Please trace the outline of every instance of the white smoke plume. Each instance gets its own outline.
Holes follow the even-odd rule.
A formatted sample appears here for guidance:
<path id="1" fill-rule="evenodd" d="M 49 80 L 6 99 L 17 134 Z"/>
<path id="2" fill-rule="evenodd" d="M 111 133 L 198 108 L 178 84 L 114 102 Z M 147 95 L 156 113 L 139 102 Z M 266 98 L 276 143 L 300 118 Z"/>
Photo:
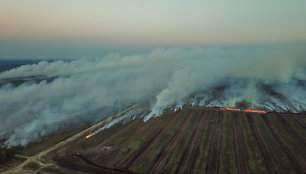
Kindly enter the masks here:
<path id="1" fill-rule="evenodd" d="M 122 56 L 118 54 L 113 54 L 97 59 L 84 59 L 68 61 L 40 62 L 36 64 L 22 66 L 0 73 L 0 81 L 33 76 L 54 78 L 50 81 L 29 82 L 19 85 L 7 84 L 0 87 L 0 139 L 6 139 L 5 145 L 25 145 L 53 132 L 59 131 L 69 125 L 99 120 L 119 108 L 133 103 L 146 102 L 151 104 L 151 112 L 144 117 L 145 121 L 154 116 L 160 115 L 166 107 L 173 106 L 179 108 L 186 103 L 190 103 L 194 105 L 215 106 L 235 106 L 240 103 L 247 103 L 248 107 L 261 108 L 268 110 L 297 112 L 306 110 L 306 48 L 304 43 L 291 45 L 235 47 L 187 48 L 155 49 L 148 53 L 128 56 Z"/>

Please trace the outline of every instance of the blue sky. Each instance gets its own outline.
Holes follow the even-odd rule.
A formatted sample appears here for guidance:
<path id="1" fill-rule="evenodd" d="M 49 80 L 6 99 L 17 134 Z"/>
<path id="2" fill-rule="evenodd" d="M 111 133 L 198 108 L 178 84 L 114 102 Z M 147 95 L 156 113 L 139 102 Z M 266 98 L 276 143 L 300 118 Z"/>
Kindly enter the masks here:
<path id="1" fill-rule="evenodd" d="M 50 1 L 42 0 L 29 0 L 25 1 L 11 0 L 1 0 L 0 5 L 0 58 L 14 58 L 38 56 L 43 57 L 60 56 L 58 57 L 73 56 L 72 52 L 76 51 L 76 56 L 87 56 L 89 52 L 94 52 L 98 55 L 114 48 L 136 48 L 140 49 L 152 47 L 187 47 L 208 45 L 237 44 L 278 43 L 289 42 L 302 42 L 306 40 L 306 0 L 273 0 L 269 1 L 261 0 L 221 0 L 217 1 L 209 0 L 156 0 L 152 1 L 136 0 L 113 0 L 109 1 L 101 0 L 54 0 Z M 71 48 L 67 50 L 59 51 L 65 48 Z"/>

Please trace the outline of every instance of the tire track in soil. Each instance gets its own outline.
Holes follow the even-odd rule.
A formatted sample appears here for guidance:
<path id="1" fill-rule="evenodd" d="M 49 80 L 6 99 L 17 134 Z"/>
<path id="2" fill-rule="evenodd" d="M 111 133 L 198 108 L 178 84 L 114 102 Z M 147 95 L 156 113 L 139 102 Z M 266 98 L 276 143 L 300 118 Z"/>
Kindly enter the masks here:
<path id="1" fill-rule="evenodd" d="M 99 155 L 96 153 L 102 150 L 99 150 L 103 148 L 103 146 L 108 146 L 111 141 L 115 138 L 119 136 L 121 136 L 126 132 L 131 129 L 133 129 L 140 123 L 138 122 L 143 122 L 140 120 L 136 120 L 132 122 L 131 122 L 125 126 L 121 129 L 120 129 L 115 133 L 111 135 L 100 143 L 96 145 L 91 149 L 90 148 L 90 153 L 88 153 L 87 152 L 86 157 L 89 158 L 99 164 L 102 164 L 102 161 L 107 160 L 107 158 L 112 157 L 110 156 L 105 154 L 101 155 L 101 154 Z M 124 139 L 123 141 L 125 141 Z M 112 150 L 114 150 L 113 148 Z"/>
<path id="2" fill-rule="evenodd" d="M 246 116 L 248 121 L 251 128 L 251 131 L 256 140 L 258 144 L 259 149 L 262 157 L 263 157 L 265 166 L 269 174 L 278 174 L 280 173 L 277 168 L 273 160 L 269 154 L 271 154 L 270 153 L 264 140 L 259 130 L 252 117 L 249 113 L 246 113 Z"/>
<path id="3" fill-rule="evenodd" d="M 267 126 L 268 126 L 274 137 L 276 139 L 282 150 L 286 155 L 289 159 L 290 162 L 293 167 L 289 167 L 295 169 L 295 172 L 301 174 L 305 174 L 306 172 L 305 167 L 303 167 L 303 166 L 296 157 L 290 148 L 290 147 L 288 144 L 282 137 L 278 131 L 275 127 L 268 119 L 265 115 L 261 115 L 261 117 L 264 121 Z M 304 150 L 306 150 L 305 148 Z"/>
<path id="4" fill-rule="evenodd" d="M 85 162 L 85 163 L 89 165 L 100 169 L 99 173 L 112 174 L 135 174 L 135 173 L 128 171 L 114 168 L 110 168 L 99 165 L 87 159 L 87 158 L 80 154 L 75 154 L 75 156 L 79 158 Z"/>
<path id="5" fill-rule="evenodd" d="M 112 139 L 121 135 L 126 132 L 126 131 L 130 129 L 138 124 L 138 121 L 137 120 L 131 123 L 126 126 L 124 126 L 124 128 L 119 130 L 119 131 L 109 137 L 105 140 L 100 143 L 101 144 L 96 145 L 96 147 L 94 151 L 97 151 L 100 147 L 105 145 L 111 141 Z"/>
<path id="6" fill-rule="evenodd" d="M 101 147 L 102 147 L 108 143 L 114 138 L 121 135 L 126 132 L 126 131 L 134 126 L 138 124 L 137 120 L 133 122 L 132 122 L 126 126 L 125 125 L 123 129 L 121 129 L 114 134 L 113 134 L 106 139 L 104 140 L 100 143 L 91 148 L 90 151 L 86 154 L 87 158 L 91 158 L 91 160 L 98 161 L 99 155 L 98 157 L 96 152 L 98 152 Z M 76 144 L 83 143 L 88 139 L 84 139 L 79 142 Z M 72 151 L 71 153 L 73 153 Z M 69 149 L 68 150 L 69 152 Z"/>
<path id="7" fill-rule="evenodd" d="M 250 169 L 248 165 L 248 157 L 246 149 L 246 144 L 245 146 L 244 138 L 242 134 L 242 130 L 238 122 L 238 114 L 239 113 L 235 112 L 233 114 L 233 121 L 232 119 L 233 125 L 232 124 L 233 128 L 234 141 L 235 153 L 236 165 L 238 169 L 238 173 L 241 174 L 249 174 L 251 173 Z"/>
<path id="8" fill-rule="evenodd" d="M 132 127 L 138 124 L 134 123 L 138 121 L 138 120 L 133 121 L 135 122 L 130 122 L 129 124 L 125 124 L 127 125 L 123 127 L 124 130 L 121 129 L 117 131 L 113 131 L 117 133 L 111 135 L 106 139 L 101 142 L 101 143 L 94 145 L 95 146 L 91 149 L 95 149 L 95 150 L 92 151 L 95 151 L 97 149 L 96 148 L 106 143 L 107 143 L 113 138 L 124 133 L 125 130 L 130 129 L 130 127 Z M 69 150 L 67 147 L 68 151 L 73 148 L 74 147 L 75 147 L 83 143 L 85 142 L 83 141 L 87 141 L 93 138 L 91 136 L 89 139 L 85 138 L 86 139 L 82 139 L 71 144 L 69 148 L 70 148 Z M 112 116 L 112 118 L 117 118 L 118 116 L 119 115 L 116 115 Z M 98 134 L 102 132 L 103 131 L 96 133 Z M 104 121 L 106 123 L 107 123 L 105 119 Z M 91 129 L 91 131 L 89 133 L 93 130 L 95 129 Z M 94 136 L 96 136 L 95 134 Z M 126 128 L 127 127 L 129 128 Z"/>
<path id="9" fill-rule="evenodd" d="M 181 167 L 186 156 L 188 148 L 188 145 L 191 140 L 195 133 L 195 131 L 197 127 L 200 122 L 198 121 L 196 122 L 199 123 L 191 128 L 193 128 L 192 130 L 192 134 L 190 140 L 189 138 L 189 142 L 187 142 L 188 144 L 187 144 L 183 153 L 178 164 L 178 166 L 175 171 L 175 174 L 177 174 L 179 171 L 180 165 Z M 201 118 L 197 119 L 198 120 Z"/>
<path id="10" fill-rule="evenodd" d="M 204 132 L 205 124 L 207 117 L 207 112 L 203 111 L 205 112 L 201 113 L 201 117 L 192 136 L 192 137 L 189 142 L 187 147 L 185 148 L 184 157 L 180 163 L 180 164 L 177 169 L 176 173 L 182 174 L 186 174 L 191 173 L 194 165 L 198 156 L 199 149 L 201 138 L 202 137 Z"/>
<path id="11" fill-rule="evenodd" d="M 164 123 L 150 139 L 140 148 L 129 157 L 127 159 L 121 166 L 124 166 L 121 168 L 125 169 L 129 169 L 135 162 L 140 156 L 152 143 L 155 139 L 161 135 L 161 133 L 171 125 L 175 120 L 175 119 L 180 112 L 181 114 L 181 111 L 177 111 L 174 116 Z"/>
<path id="12" fill-rule="evenodd" d="M 169 142 L 170 143 L 167 143 L 163 149 L 159 154 L 157 157 L 156 161 L 151 169 L 149 173 L 151 174 L 155 174 L 160 172 L 160 171 L 164 166 L 172 152 L 176 146 L 182 135 L 182 134 L 189 124 L 191 118 L 196 114 L 193 112 L 185 118 L 182 124 L 179 129 L 176 133 L 177 134 L 173 135 Z"/>
<path id="13" fill-rule="evenodd" d="M 218 112 L 217 118 L 218 116 L 217 122 L 213 130 L 212 138 L 208 157 L 208 161 L 206 167 L 206 173 L 209 174 L 215 174 L 219 173 L 220 158 L 221 144 L 221 140 L 222 136 L 221 132 L 222 128 L 223 112 Z"/>
<path id="14" fill-rule="evenodd" d="M 299 135 L 292 127 L 285 119 L 283 116 L 280 115 L 276 118 L 279 118 L 276 120 L 280 120 L 279 121 L 290 135 L 296 140 L 298 144 L 303 146 L 303 150 L 304 149 L 306 148 L 306 143 Z"/>
<path id="15" fill-rule="evenodd" d="M 114 147 L 108 155 L 102 159 L 100 159 L 100 163 L 106 163 L 104 162 L 110 159 L 107 157 L 113 157 L 117 155 L 118 155 L 118 154 L 122 148 L 126 146 L 132 141 L 136 138 L 144 132 L 142 131 L 144 131 L 154 124 L 154 123 L 158 120 L 153 118 L 149 120 L 149 124 L 140 124 L 142 125 L 139 130 L 138 128 L 137 131 L 132 133 L 124 140 L 123 141 L 119 146 Z"/>
<path id="16" fill-rule="evenodd" d="M 202 144 L 199 147 L 199 153 L 200 153 L 197 160 L 195 164 L 195 169 L 191 172 L 196 173 L 205 173 L 207 160 L 208 159 L 210 144 L 212 137 L 213 133 L 213 129 L 215 125 L 215 120 L 211 120 L 216 116 L 212 113 L 215 113 L 210 111 L 211 112 L 207 112 L 207 116 L 203 136 L 200 143 Z M 206 153 L 207 150 L 207 155 Z"/>
<path id="17" fill-rule="evenodd" d="M 301 128 L 306 129 L 306 125 L 304 121 L 298 117 L 296 116 L 294 116 L 294 118 L 297 123 Z"/>

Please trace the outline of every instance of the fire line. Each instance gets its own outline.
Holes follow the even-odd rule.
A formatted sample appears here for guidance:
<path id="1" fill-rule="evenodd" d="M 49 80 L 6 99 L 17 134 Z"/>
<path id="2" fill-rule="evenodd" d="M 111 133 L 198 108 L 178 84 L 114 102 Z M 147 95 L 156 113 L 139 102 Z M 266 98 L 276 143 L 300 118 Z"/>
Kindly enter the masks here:
<path id="1" fill-rule="evenodd" d="M 260 110 L 246 110 L 248 109 L 244 110 L 244 112 L 248 112 L 259 113 L 266 113 L 266 111 Z"/>
<path id="2" fill-rule="evenodd" d="M 85 137 L 87 139 L 93 136 L 94 135 L 96 134 L 94 133 L 90 134 Z"/>
<path id="3" fill-rule="evenodd" d="M 222 110 L 236 111 L 242 111 L 240 109 L 232 108 L 219 108 Z"/>
<path id="4" fill-rule="evenodd" d="M 220 110 L 236 111 L 238 111 L 250 112 L 255 113 L 268 113 L 266 111 L 260 110 L 253 110 L 247 109 L 243 110 L 234 108 L 230 108 L 229 107 L 225 108 L 220 108 Z"/>

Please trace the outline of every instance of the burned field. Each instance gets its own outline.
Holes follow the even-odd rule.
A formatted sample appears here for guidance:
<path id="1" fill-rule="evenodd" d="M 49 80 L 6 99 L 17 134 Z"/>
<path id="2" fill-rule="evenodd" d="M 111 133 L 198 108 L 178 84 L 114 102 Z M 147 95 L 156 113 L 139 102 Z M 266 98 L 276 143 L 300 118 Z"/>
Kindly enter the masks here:
<path id="1" fill-rule="evenodd" d="M 306 119 L 305 115 L 282 114 L 272 113 L 265 114 L 228 111 L 223 111 L 216 109 L 210 109 L 198 107 L 186 107 L 182 110 L 177 112 L 165 112 L 162 116 L 153 118 L 144 123 L 142 119 L 136 119 L 125 124 L 118 124 L 108 129 L 106 129 L 87 139 L 84 137 L 70 143 L 63 147 L 48 154 L 48 158 L 52 159 L 54 163 L 64 169 L 81 171 L 87 173 L 243 173 L 306 173 Z"/>

